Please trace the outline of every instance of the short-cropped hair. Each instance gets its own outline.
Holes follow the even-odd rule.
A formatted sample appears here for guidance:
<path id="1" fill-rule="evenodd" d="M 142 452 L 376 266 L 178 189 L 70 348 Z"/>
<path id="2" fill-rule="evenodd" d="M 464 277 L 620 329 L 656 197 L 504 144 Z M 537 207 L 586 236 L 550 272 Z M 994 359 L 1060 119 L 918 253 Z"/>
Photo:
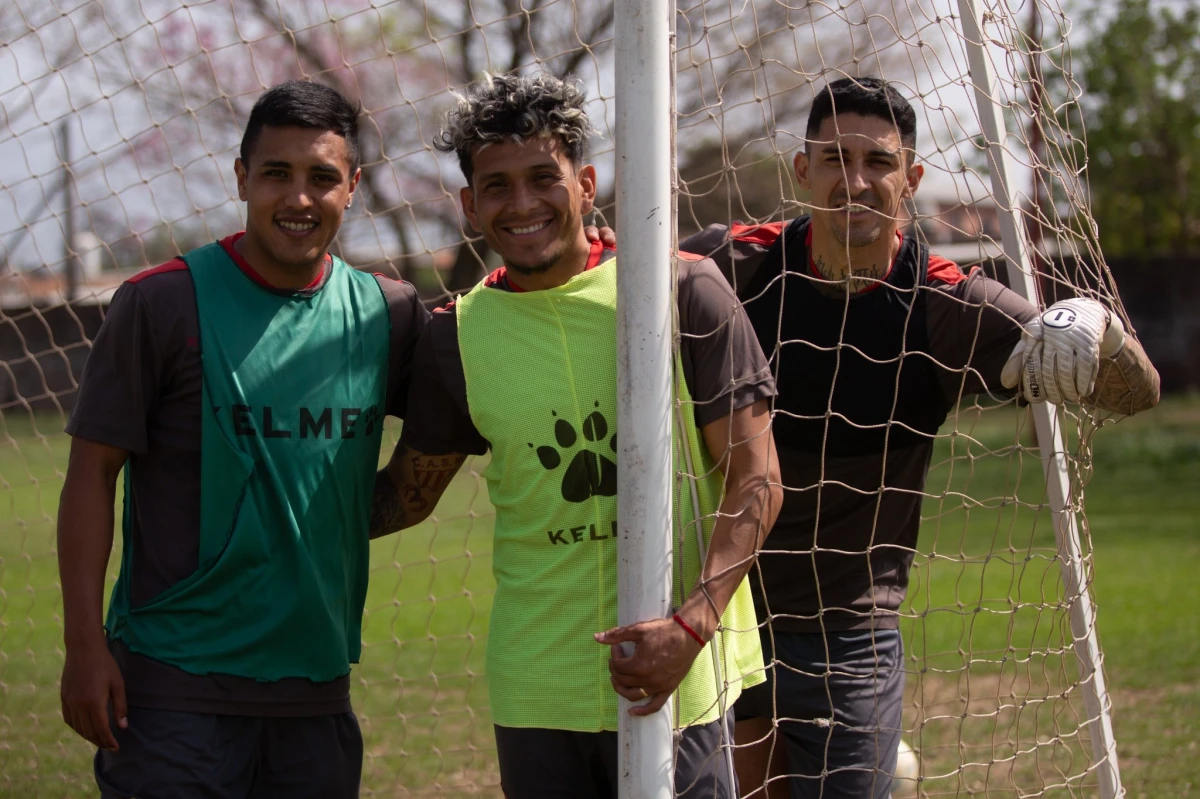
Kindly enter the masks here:
<path id="1" fill-rule="evenodd" d="M 806 136 L 809 146 L 814 142 L 824 121 L 836 115 L 851 114 L 867 117 L 881 118 L 896 125 L 904 148 L 915 152 L 917 120 L 915 112 L 907 100 L 887 81 L 874 77 L 844 78 L 828 84 L 816 97 L 810 112 L 806 129 Z"/>
<path id="2" fill-rule="evenodd" d="M 358 169 L 360 160 L 358 133 L 358 120 L 361 109 L 331 87 L 311 81 L 290 80 L 273 87 L 260 96 L 253 107 L 242 138 L 239 154 L 243 164 L 249 166 L 249 157 L 258 141 L 263 127 L 301 127 L 333 132 L 346 140 L 351 160 L 351 175 Z"/>

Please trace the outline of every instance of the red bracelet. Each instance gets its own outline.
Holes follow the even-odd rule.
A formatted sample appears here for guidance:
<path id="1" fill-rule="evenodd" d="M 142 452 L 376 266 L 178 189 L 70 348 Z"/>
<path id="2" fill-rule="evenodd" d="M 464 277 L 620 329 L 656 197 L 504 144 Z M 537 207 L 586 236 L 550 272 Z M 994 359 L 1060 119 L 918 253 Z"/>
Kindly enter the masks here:
<path id="1" fill-rule="evenodd" d="M 707 644 L 696 631 L 686 623 L 678 613 L 673 614 L 673 620 L 680 626 L 703 648 Z"/>

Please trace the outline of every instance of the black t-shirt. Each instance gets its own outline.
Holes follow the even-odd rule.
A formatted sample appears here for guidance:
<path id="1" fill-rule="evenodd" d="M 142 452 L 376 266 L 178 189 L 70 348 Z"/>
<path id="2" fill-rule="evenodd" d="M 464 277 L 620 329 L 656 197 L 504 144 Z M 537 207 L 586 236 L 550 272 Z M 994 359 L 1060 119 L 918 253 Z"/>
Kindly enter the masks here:
<path id="1" fill-rule="evenodd" d="M 771 372 L 738 300 L 713 261 L 683 254 L 678 261 L 678 304 L 681 356 L 685 379 L 693 401 L 696 426 L 701 428 L 759 400 L 772 397 L 776 390 Z M 402 443 L 424 454 L 484 454 L 490 447 L 471 421 L 458 339 L 454 303 L 435 311 L 414 356 L 414 369 L 420 378 L 411 385 L 406 422 L 401 434 Z M 487 277 L 484 284 L 500 290 L 520 290 L 509 281 L 503 266 Z M 594 268 L 611 260 L 616 252 L 593 244 L 587 268 Z"/>
<path id="2" fill-rule="evenodd" d="M 130 451 L 127 465 L 131 482 L 131 605 L 137 608 L 197 569 L 200 530 L 201 358 L 196 293 L 185 262 L 178 259 L 130 278 L 116 291 L 83 370 L 77 403 L 65 428 L 70 435 Z M 128 699 L 135 706 L 181 711 L 239 715 L 299 716 L 349 712 L 349 676 L 323 684 L 296 678 L 267 683 L 230 676 L 196 676 L 129 651 L 117 640 L 110 643 L 124 674 Z M 391 333 L 385 406 L 387 414 L 404 417 L 412 368 L 412 354 L 429 316 L 412 285 L 376 275 L 390 310 Z M 239 234 L 220 242 L 249 280 L 268 291 L 275 291 L 247 264 L 233 246 Z M 314 284 L 296 293 L 309 295 L 324 288 L 328 268 Z"/>
<path id="3" fill-rule="evenodd" d="M 770 618 L 775 629 L 800 632 L 896 628 L 917 540 L 922 499 L 936 431 L 960 397 L 983 393 L 1008 396 L 999 379 L 1002 367 L 1020 337 L 1022 325 L 1037 315 L 1033 305 L 976 269 L 968 277 L 955 265 L 900 237 L 900 251 L 887 276 L 879 283 L 854 294 L 822 292 L 810 257 L 811 231 L 803 217 L 786 230 L 783 222 L 751 227 L 713 225 L 683 242 L 680 247 L 712 257 L 737 289 L 777 379 L 778 394 L 773 409 L 773 431 L 785 493 L 780 512 L 751 576 L 760 620 Z"/>

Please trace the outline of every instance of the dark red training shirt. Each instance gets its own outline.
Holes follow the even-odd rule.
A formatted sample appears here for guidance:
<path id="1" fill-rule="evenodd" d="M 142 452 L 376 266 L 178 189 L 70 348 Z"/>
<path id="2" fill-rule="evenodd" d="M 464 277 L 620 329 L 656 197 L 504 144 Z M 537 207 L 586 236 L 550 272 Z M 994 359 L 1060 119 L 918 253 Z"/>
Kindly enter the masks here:
<path id="1" fill-rule="evenodd" d="M 751 577 L 761 622 L 770 619 L 775 630 L 800 632 L 896 628 L 917 541 L 924 487 L 937 429 L 961 397 L 983 393 L 1007 397 L 998 375 L 1020 336 L 1021 325 L 1037 315 L 1034 306 L 977 270 L 967 277 L 957 266 L 900 237 L 900 253 L 883 281 L 853 295 L 820 284 L 810 258 L 811 231 L 801 219 L 788 235 L 782 223 L 749 227 L 713 225 L 682 242 L 681 247 L 711 256 L 737 289 L 777 379 L 773 429 L 785 492 L 783 507 Z"/>

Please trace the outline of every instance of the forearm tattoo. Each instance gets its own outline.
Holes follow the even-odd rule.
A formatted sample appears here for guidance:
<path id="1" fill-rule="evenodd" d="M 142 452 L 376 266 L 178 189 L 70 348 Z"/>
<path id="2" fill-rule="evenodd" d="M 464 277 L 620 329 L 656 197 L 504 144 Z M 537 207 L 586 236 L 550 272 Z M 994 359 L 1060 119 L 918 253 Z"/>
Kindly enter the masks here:
<path id="1" fill-rule="evenodd" d="M 428 516 L 465 459 L 463 455 L 422 455 L 411 451 L 402 444 L 398 444 L 389 467 L 377 473 L 372 504 L 370 534 L 375 538 L 418 524 Z M 397 470 L 400 474 L 399 485 L 393 475 Z"/>
<path id="2" fill-rule="evenodd" d="M 370 524 L 370 535 L 372 539 L 388 534 L 405 526 L 405 510 L 397 488 L 388 471 L 385 469 L 377 472 L 372 500 Z"/>
<path id="3" fill-rule="evenodd" d="M 1113 359 L 1102 359 L 1095 387 L 1087 402 L 1104 410 L 1130 415 L 1152 408 L 1158 403 L 1160 391 L 1160 377 L 1138 342 L 1129 337 L 1121 351 Z"/>
<path id="4" fill-rule="evenodd" d="M 426 492 L 438 497 L 444 491 L 462 463 L 462 455 L 423 455 L 412 459 L 414 484 L 406 487 L 406 499 L 413 503 L 423 503 L 415 510 L 424 510 L 427 503 Z"/>

